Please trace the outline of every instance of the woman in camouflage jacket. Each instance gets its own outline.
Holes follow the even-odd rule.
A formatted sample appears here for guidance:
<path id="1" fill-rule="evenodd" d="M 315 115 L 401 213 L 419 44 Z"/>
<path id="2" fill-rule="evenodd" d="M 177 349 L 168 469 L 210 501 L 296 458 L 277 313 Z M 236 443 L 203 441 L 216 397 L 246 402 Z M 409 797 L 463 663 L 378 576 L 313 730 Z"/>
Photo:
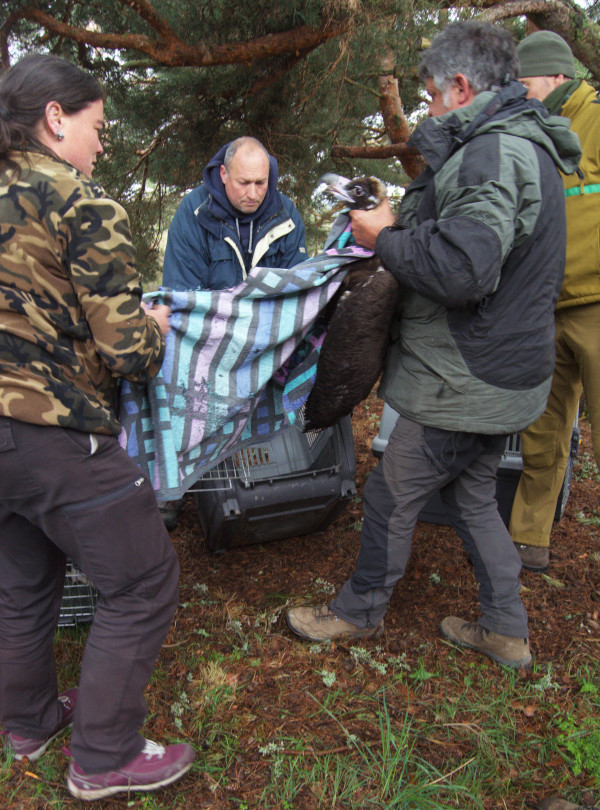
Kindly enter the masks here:
<path id="1" fill-rule="evenodd" d="M 0 714 L 5 742 L 17 759 L 36 759 L 59 732 L 73 722 L 68 788 L 77 797 L 90 800 L 132 788 L 151 789 L 179 778 L 191 765 L 193 752 L 189 745 L 163 747 L 146 740 L 138 733 L 145 717 L 144 690 L 178 602 L 178 561 L 156 505 L 152 487 L 118 444 L 117 385 L 120 376 L 138 382 L 156 373 L 162 361 L 169 311 L 165 306 L 147 312 L 141 302 L 141 287 L 126 212 L 90 179 L 96 159 L 102 152 L 103 96 L 97 81 L 61 58 L 33 54 L 7 71 L 0 82 Z M 58 695 L 52 640 L 59 616 L 66 556 L 90 578 L 100 594 L 82 665 L 79 687 Z"/>

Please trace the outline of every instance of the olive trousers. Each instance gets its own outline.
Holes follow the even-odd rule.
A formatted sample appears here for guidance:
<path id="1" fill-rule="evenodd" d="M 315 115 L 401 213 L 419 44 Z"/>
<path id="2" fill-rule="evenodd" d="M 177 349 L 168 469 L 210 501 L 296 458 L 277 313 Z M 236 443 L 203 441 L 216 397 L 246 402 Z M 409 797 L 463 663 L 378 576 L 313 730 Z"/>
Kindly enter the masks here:
<path id="1" fill-rule="evenodd" d="M 540 547 L 549 547 L 555 507 L 562 485 L 571 445 L 572 427 L 577 414 L 581 395 L 584 390 L 590 418 L 595 461 L 600 467 L 600 303 L 558 310 L 556 317 L 556 362 L 552 385 L 545 412 L 526 430 L 521 433 L 522 454 L 524 467 L 514 499 L 509 528 L 512 539 L 516 543 Z"/>

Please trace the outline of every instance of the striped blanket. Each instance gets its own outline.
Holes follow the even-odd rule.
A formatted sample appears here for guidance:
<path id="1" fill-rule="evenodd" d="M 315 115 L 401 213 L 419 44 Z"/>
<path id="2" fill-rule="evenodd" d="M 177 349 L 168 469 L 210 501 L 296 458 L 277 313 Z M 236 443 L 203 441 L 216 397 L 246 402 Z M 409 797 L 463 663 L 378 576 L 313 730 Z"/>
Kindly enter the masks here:
<path id="1" fill-rule="evenodd" d="M 354 246 L 340 250 L 331 249 L 290 269 L 254 268 L 244 283 L 229 290 L 180 292 L 164 290 L 144 295 L 145 301 L 165 303 L 171 307 L 171 331 L 167 337 L 165 358 L 160 373 L 144 387 L 123 381 L 120 399 L 121 444 L 152 481 L 158 500 L 179 499 L 201 476 L 235 451 L 284 429 L 294 429 L 315 377 L 318 353 L 326 331 L 320 314 L 342 283 L 346 264 L 373 253 Z"/>

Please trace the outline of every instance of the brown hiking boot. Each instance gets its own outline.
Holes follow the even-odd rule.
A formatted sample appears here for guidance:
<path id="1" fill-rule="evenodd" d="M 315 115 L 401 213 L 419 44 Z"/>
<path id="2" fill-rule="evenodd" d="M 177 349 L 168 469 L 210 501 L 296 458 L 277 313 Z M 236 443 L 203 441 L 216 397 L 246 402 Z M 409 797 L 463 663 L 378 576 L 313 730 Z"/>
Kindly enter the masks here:
<path id="1" fill-rule="evenodd" d="M 440 629 L 444 636 L 459 645 L 482 652 L 501 664 L 512 668 L 527 667 L 531 662 L 528 638 L 517 638 L 500 634 L 486 629 L 476 622 L 469 622 L 457 617 L 447 617 L 441 623 Z"/>
<path id="2" fill-rule="evenodd" d="M 383 633 L 384 625 L 383 618 L 376 627 L 361 628 L 342 619 L 332 612 L 326 604 L 315 607 L 299 607 L 288 610 L 286 614 L 286 621 L 291 630 L 297 635 L 305 639 L 316 641 L 335 639 L 343 637 L 357 639 L 375 638 Z"/>
<path id="3" fill-rule="evenodd" d="M 562 799 L 554 797 L 545 799 L 542 802 L 539 806 L 538 810 L 598 810 L 598 808 L 581 805 L 577 805 Z"/>
<path id="4" fill-rule="evenodd" d="M 515 546 L 521 558 L 523 567 L 529 570 L 537 572 L 543 572 L 549 567 L 549 548 L 516 543 Z"/>

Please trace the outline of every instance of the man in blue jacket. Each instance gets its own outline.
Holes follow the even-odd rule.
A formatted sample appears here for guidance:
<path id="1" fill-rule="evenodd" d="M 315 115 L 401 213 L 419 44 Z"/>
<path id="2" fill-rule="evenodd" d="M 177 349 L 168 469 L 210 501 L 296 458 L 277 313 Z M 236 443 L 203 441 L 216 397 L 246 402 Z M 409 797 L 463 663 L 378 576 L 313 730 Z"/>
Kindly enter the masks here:
<path id="1" fill-rule="evenodd" d="M 351 211 L 355 241 L 372 249 L 402 287 L 400 311 L 379 394 L 400 414 L 382 459 L 365 484 L 361 547 L 355 572 L 329 606 L 291 608 L 286 617 L 292 631 L 307 639 L 364 638 L 383 632 L 383 618 L 396 583 L 406 572 L 416 518 L 433 493 L 438 492 L 471 560 L 478 585 L 480 616 L 477 622 L 449 616 L 440 623 L 443 635 L 458 645 L 481 651 L 502 664 L 516 668 L 531 663 L 526 611 L 519 594 L 520 557 L 499 514 L 495 497 L 497 468 L 509 434 L 522 429 L 544 412 L 554 365 L 554 310 L 563 278 L 566 233 L 564 195 L 557 167 L 567 174 L 576 169 L 581 149 L 564 118 L 551 117 L 539 102 L 527 100 L 525 88 L 516 80 L 518 65 L 514 42 L 502 28 L 472 21 L 450 24 L 422 56 L 419 72 L 430 96 L 429 117 L 410 138 L 426 160 L 429 167 L 412 183 L 403 198 L 398 223 L 385 203 L 371 211 Z"/>
<path id="2" fill-rule="evenodd" d="M 223 146 L 206 165 L 203 174 L 203 183 L 184 197 L 177 210 L 169 228 L 163 268 L 163 286 L 176 290 L 217 290 L 230 288 L 242 283 L 253 266 L 289 268 L 306 259 L 305 230 L 300 214 L 291 200 L 277 190 L 278 164 L 257 139 L 245 135 Z M 168 501 L 159 506 L 167 529 L 175 528 L 181 502 Z"/>
<path id="3" fill-rule="evenodd" d="M 169 228 L 163 271 L 163 286 L 178 290 L 210 289 L 215 290 L 230 288 L 240 284 L 254 266 L 289 268 L 306 259 L 305 228 L 299 213 L 290 199 L 277 190 L 278 164 L 258 140 L 246 136 L 237 139 L 222 147 L 209 162 L 203 171 L 203 183 L 191 191 L 181 202 Z"/>

